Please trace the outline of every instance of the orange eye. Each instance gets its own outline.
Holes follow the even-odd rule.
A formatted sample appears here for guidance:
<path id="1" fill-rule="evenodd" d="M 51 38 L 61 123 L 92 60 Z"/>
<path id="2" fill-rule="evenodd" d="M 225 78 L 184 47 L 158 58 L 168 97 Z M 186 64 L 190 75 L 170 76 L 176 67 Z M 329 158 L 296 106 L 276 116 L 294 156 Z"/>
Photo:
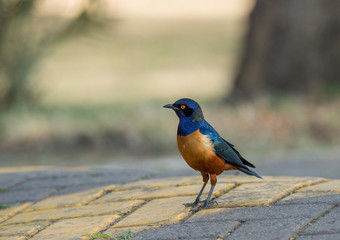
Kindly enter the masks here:
<path id="1" fill-rule="evenodd" d="M 185 109 L 186 106 L 185 105 L 181 105 L 181 107 L 180 107 L 182 110 Z"/>

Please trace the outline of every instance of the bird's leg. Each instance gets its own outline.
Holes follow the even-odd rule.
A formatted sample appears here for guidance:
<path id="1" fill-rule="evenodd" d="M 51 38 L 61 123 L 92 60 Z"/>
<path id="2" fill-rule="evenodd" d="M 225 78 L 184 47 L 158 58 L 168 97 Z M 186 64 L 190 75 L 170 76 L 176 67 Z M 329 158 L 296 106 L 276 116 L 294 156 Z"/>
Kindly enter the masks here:
<path id="1" fill-rule="evenodd" d="M 207 183 L 208 182 L 204 182 L 204 183 L 200 191 L 195 200 L 193 204 L 195 206 L 199 203 L 200 197 Z"/>
<path id="2" fill-rule="evenodd" d="M 202 209 L 206 208 L 209 204 L 210 199 L 215 186 L 216 185 L 211 185 L 211 187 L 207 198 L 204 202 L 203 206 L 200 208 Z"/>
<path id="3" fill-rule="evenodd" d="M 202 209 L 206 208 L 209 204 L 210 199 L 213 192 L 215 186 L 217 182 L 217 178 L 216 174 L 210 174 L 210 178 L 211 186 L 207 199 L 205 200 L 203 206 L 200 208 Z"/>
<path id="4" fill-rule="evenodd" d="M 183 204 L 187 207 L 193 207 L 197 205 L 200 201 L 199 202 L 200 198 L 201 194 L 202 194 L 205 187 L 209 179 L 209 175 L 205 173 L 201 172 L 201 174 L 203 178 L 204 183 L 201 189 L 194 202 L 193 203 L 189 203 Z"/>

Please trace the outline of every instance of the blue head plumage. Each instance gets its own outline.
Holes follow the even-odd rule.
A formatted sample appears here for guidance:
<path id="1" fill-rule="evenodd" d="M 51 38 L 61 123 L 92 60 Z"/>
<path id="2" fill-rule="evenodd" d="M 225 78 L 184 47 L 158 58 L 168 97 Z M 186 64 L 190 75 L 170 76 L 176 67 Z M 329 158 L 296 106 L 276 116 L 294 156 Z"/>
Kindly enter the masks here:
<path id="1" fill-rule="evenodd" d="M 204 121 L 204 117 L 200 106 L 197 102 L 191 99 L 187 98 L 183 98 L 176 101 L 176 102 L 172 104 L 168 104 L 163 107 L 168 108 L 170 108 L 174 110 L 179 118 L 180 122 L 178 128 L 178 134 L 182 136 L 185 136 L 195 131 L 199 128 L 201 122 Z"/>

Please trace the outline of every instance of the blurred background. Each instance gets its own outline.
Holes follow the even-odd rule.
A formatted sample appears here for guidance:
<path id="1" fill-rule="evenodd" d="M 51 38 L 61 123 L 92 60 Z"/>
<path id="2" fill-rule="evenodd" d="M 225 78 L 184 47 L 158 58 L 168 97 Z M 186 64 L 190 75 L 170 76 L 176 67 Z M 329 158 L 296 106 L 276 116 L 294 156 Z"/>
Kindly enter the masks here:
<path id="1" fill-rule="evenodd" d="M 207 120 L 251 162 L 257 166 L 257 173 L 268 175 L 317 176 L 339 178 L 340 166 L 340 16 L 337 11 L 340 7 L 340 1 L 294 0 L 277 1 L 253 0 L 225 1 L 181 0 L 166 1 L 162 0 L 71 0 L 67 1 L 49 0 L 0 0 L 0 166 L 46 165 L 61 166 L 77 166 L 92 165 L 149 168 L 155 170 L 194 173 L 185 163 L 178 152 L 176 143 L 177 117 L 173 112 L 162 108 L 163 104 L 172 103 L 183 96 L 197 100 L 201 105 Z"/>

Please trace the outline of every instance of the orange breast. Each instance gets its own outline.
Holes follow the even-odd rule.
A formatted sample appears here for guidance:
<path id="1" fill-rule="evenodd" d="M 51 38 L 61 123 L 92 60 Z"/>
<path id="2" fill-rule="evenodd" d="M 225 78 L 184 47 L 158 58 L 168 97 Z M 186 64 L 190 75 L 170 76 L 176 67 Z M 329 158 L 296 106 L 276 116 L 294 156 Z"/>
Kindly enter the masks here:
<path id="1" fill-rule="evenodd" d="M 179 150 L 184 159 L 188 164 L 192 168 L 198 171 L 205 172 L 203 173 L 217 174 L 217 175 L 223 172 L 225 168 L 225 162 L 213 152 L 213 144 L 209 137 L 200 133 L 198 130 L 186 136 L 177 136 L 177 142 Z"/>

